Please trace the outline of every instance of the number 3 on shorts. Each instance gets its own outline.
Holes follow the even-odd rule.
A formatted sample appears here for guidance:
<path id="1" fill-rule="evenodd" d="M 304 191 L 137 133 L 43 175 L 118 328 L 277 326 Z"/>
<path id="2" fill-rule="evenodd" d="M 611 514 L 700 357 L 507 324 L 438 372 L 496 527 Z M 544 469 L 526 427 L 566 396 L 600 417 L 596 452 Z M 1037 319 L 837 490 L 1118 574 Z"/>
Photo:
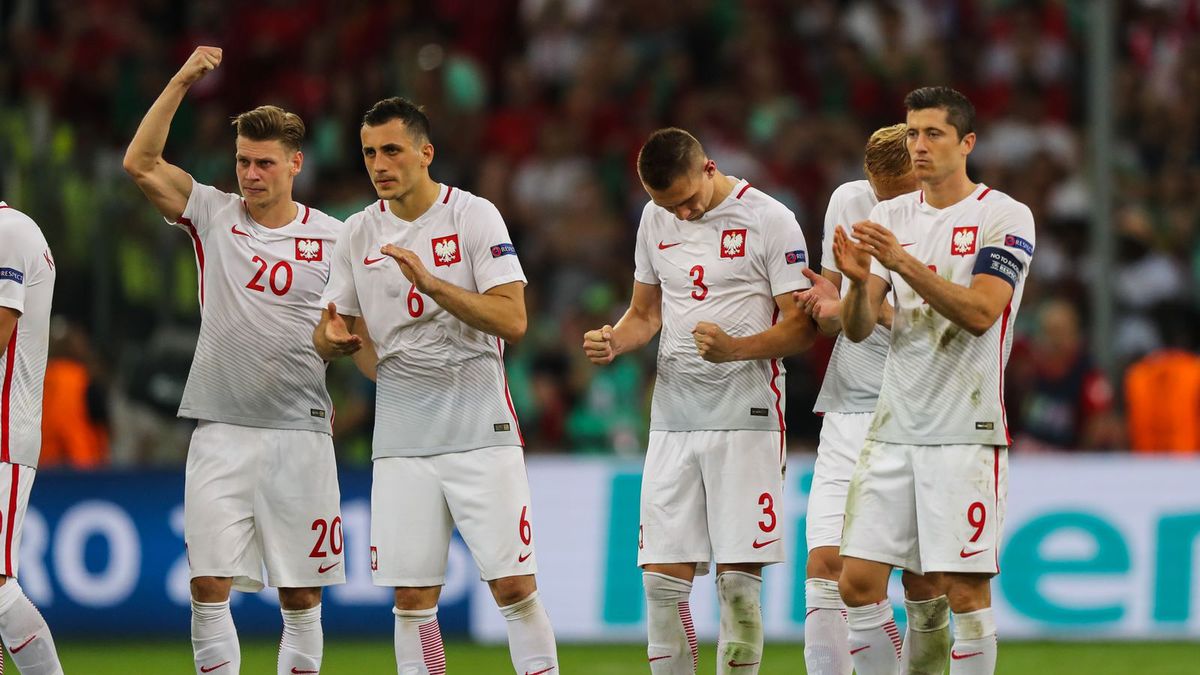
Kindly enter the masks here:
<path id="1" fill-rule="evenodd" d="M 774 501 L 770 493 L 765 492 L 760 495 L 757 503 L 762 507 L 763 519 L 759 521 L 758 525 L 762 532 L 769 533 L 774 530 L 777 522 L 777 518 L 774 509 Z"/>

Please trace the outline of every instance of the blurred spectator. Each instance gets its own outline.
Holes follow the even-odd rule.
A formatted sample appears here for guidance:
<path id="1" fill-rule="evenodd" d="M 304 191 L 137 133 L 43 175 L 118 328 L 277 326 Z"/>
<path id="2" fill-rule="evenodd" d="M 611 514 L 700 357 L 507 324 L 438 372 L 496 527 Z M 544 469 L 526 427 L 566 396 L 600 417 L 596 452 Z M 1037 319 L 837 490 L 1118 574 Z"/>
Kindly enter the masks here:
<path id="1" fill-rule="evenodd" d="M 1135 452 L 1160 452 L 1191 453 L 1200 452 L 1200 356 L 1195 351 L 1195 344 L 1188 344 L 1191 339 L 1190 328 L 1200 321 L 1200 313 L 1181 305 L 1163 305 L 1156 310 L 1164 319 L 1166 346 L 1151 353 L 1130 367 L 1125 375 L 1125 390 L 1131 446 Z"/>
<path id="2" fill-rule="evenodd" d="M 95 469 L 109 464 L 108 413 L 107 392 L 102 376 L 98 377 L 98 369 L 86 335 L 76 324 L 56 317 L 51 326 L 51 336 L 45 377 L 41 459 L 38 468 Z"/>

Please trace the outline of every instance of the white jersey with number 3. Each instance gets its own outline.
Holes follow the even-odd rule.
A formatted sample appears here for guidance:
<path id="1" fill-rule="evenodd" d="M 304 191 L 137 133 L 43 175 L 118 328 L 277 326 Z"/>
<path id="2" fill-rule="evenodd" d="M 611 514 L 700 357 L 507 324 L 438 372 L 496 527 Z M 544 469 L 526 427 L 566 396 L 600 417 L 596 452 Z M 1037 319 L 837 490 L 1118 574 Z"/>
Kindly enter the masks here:
<path id="1" fill-rule="evenodd" d="M 883 385 L 868 438 L 889 443 L 920 445 L 968 444 L 1010 446 L 1003 402 L 1003 376 L 1013 340 L 1012 328 L 1020 303 L 1035 244 L 1034 223 L 1029 207 L 980 183 L 967 198 L 940 210 L 926 203 L 923 192 L 915 192 L 878 204 L 869 219 L 891 230 L 905 249 L 944 279 L 969 288 L 976 273 L 996 276 L 1013 286 L 1012 298 L 998 319 L 982 336 L 976 337 L 934 310 L 899 274 L 893 273 L 873 259 L 871 272 L 891 284 L 894 313 L 890 353 L 886 361 Z"/>
<path id="2" fill-rule="evenodd" d="M 735 430 L 784 430 L 784 368 L 779 359 L 710 363 L 700 358 L 691 332 L 699 322 L 712 322 L 733 337 L 751 336 L 769 329 L 779 318 L 774 297 L 811 286 L 801 271 L 807 267 L 808 254 L 804 236 L 791 210 L 745 181 L 737 181 L 729 196 L 697 221 L 682 221 L 651 201 L 643 210 L 635 250 L 635 280 L 662 288 L 662 322 L 650 429 L 656 431 Z"/>
<path id="3" fill-rule="evenodd" d="M 240 197 L 194 182 L 190 198 L 177 225 L 192 237 L 200 273 L 201 328 L 195 355 L 178 416 L 253 427 L 331 432 L 332 405 L 325 386 L 325 365 L 312 346 L 312 333 L 321 316 L 321 298 L 329 277 L 330 263 L 342 222 L 299 203 L 295 220 L 280 228 L 267 228 L 253 221 Z"/>
<path id="4" fill-rule="evenodd" d="M 54 261 L 45 238 L 36 223 L 26 215 L 0 201 L 0 305 L 19 312 L 20 316 L 7 345 L 0 345 L 0 462 L 36 467 L 40 456 L 43 389 L 47 358 L 49 323 L 56 274 Z"/>
<path id="5" fill-rule="evenodd" d="M 425 456 L 495 446 L 523 445 L 507 385 L 500 338 L 469 326 L 415 288 L 404 276 L 395 260 L 379 252 L 383 245 L 392 244 L 415 252 L 432 275 L 473 293 L 483 293 L 501 284 L 526 281 L 504 221 L 492 202 L 443 184 L 436 200 L 427 211 L 410 223 L 395 216 L 383 200 L 375 202 L 347 220 L 347 232 L 339 247 L 325 301 L 335 302 L 339 314 L 364 317 L 379 359 L 373 457 Z"/>

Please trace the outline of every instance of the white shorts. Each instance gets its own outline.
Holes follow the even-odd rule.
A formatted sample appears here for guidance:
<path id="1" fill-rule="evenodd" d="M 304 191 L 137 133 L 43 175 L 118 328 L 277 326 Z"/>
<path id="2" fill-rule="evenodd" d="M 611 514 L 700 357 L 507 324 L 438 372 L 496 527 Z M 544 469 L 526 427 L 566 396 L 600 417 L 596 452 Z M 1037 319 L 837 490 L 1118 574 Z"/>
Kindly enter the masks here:
<path id="1" fill-rule="evenodd" d="M 711 560 L 720 564 L 751 563 L 771 564 L 784 561 L 782 485 L 784 468 L 781 462 L 781 433 L 777 431 L 743 430 L 709 430 L 705 431 L 651 431 L 641 490 L 638 565 L 680 563 L 697 563 L 696 575 L 707 574 Z"/>
<path id="2" fill-rule="evenodd" d="M 908 445 L 866 441 L 852 480 L 846 503 L 846 518 L 841 555 L 885 563 L 919 573 L 931 572 L 998 573 L 998 553 L 1005 511 L 1008 467 L 1006 447 L 975 445 Z"/>
<path id="3" fill-rule="evenodd" d="M 371 566 L 374 584 L 391 587 L 426 587 L 443 585 L 452 531 L 456 525 L 484 580 L 536 574 L 529 485 L 521 446 L 496 446 L 465 451 L 418 457 L 382 457 L 374 460 L 371 507 Z"/>
<path id="4" fill-rule="evenodd" d="M 19 552 L 22 529 L 31 489 L 37 470 L 25 465 L 0 462 L 0 520 L 0 527 L 3 531 L 3 535 L 0 539 L 1 554 L 0 563 L 0 576 L 16 578 L 18 573 Z"/>
<path id="5" fill-rule="evenodd" d="M 262 570 L 265 564 L 267 585 L 278 588 L 305 588 L 344 583 L 343 533 L 334 449 L 330 435 L 312 431 L 269 429 L 200 421 L 192 436 L 186 467 L 184 511 L 184 537 L 192 576 L 232 577 L 234 589 L 255 593 L 264 586 Z"/>
<path id="6" fill-rule="evenodd" d="M 873 413 L 841 413 L 829 412 L 824 415 L 805 520 L 807 547 L 809 551 L 818 547 L 841 546 L 846 498 L 850 482 L 873 417 Z"/>

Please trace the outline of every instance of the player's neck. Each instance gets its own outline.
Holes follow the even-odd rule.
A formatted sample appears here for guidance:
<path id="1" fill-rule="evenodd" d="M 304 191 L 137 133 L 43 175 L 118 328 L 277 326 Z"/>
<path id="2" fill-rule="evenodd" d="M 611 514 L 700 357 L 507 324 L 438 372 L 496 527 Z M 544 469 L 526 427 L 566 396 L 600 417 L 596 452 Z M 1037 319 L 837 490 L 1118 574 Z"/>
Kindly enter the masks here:
<path id="1" fill-rule="evenodd" d="M 712 196 L 705 210 L 706 213 L 717 207 L 731 194 L 733 189 L 736 184 L 731 178 L 717 171 L 714 176 L 714 188 Z"/>
<path id="2" fill-rule="evenodd" d="M 976 189 L 976 184 L 972 182 L 965 172 L 955 173 L 945 177 L 936 182 L 930 181 L 921 181 L 921 188 L 924 193 L 924 201 L 935 209 L 943 209 L 958 203 L 969 196 Z"/>
<path id="3" fill-rule="evenodd" d="M 388 200 L 389 210 L 397 217 L 406 221 L 414 221 L 431 208 L 441 191 L 441 185 L 429 178 L 425 178 L 414 188 L 401 196 Z"/>
<path id="4" fill-rule="evenodd" d="M 273 203 L 263 206 L 258 206 L 245 201 L 245 207 L 251 218 L 258 224 L 269 229 L 276 229 L 289 224 L 295 220 L 299 210 L 298 206 L 291 198 L 290 193 L 286 199 L 280 199 Z"/>

